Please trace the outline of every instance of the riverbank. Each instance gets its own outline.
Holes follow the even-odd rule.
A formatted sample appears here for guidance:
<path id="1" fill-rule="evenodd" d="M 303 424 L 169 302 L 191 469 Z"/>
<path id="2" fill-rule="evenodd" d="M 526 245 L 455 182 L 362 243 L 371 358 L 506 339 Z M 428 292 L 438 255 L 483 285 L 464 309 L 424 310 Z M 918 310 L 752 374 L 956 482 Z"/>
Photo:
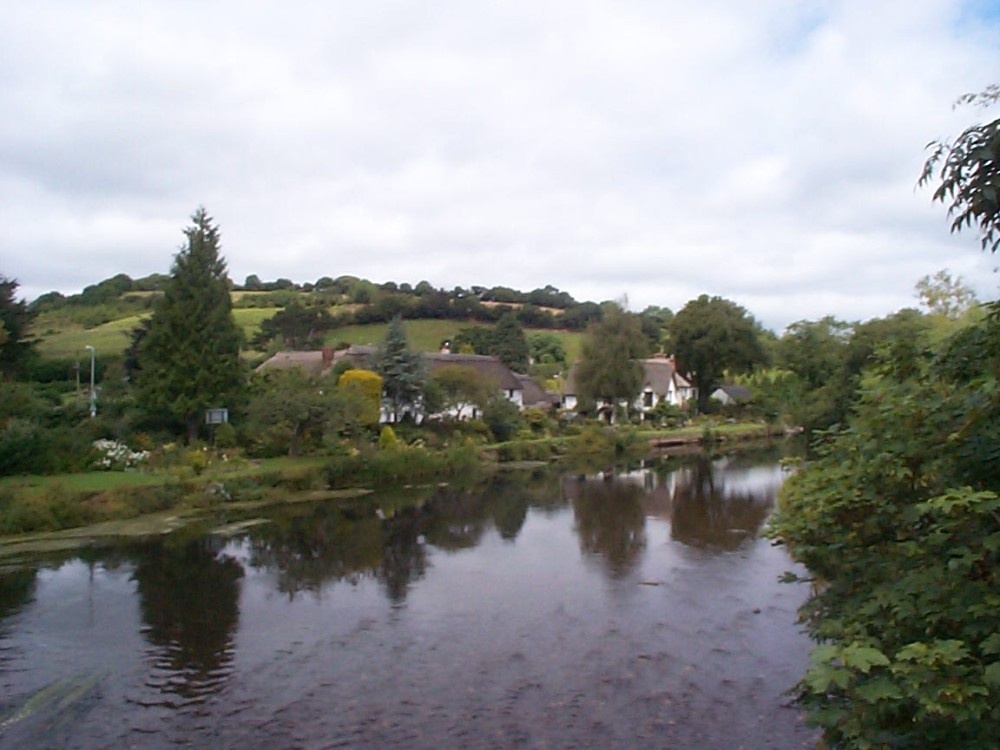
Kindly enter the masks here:
<path id="1" fill-rule="evenodd" d="M 275 458 L 257 461 L 227 459 L 217 456 L 195 471 L 187 465 L 154 472 L 94 472 L 46 476 L 0 478 L 0 551 L 25 541 L 24 536 L 59 532 L 66 541 L 73 538 L 72 530 L 103 525 L 101 535 L 154 533 L 145 528 L 170 530 L 172 522 L 185 523 L 187 518 L 220 507 L 235 507 L 240 503 L 279 503 L 320 497 L 337 500 L 341 493 L 355 493 L 361 488 L 429 482 L 474 475 L 501 465 L 532 461 L 550 461 L 576 453 L 587 455 L 608 452 L 616 454 L 643 452 L 668 445 L 688 446 L 771 437 L 773 429 L 759 422 L 697 426 L 670 430 L 591 427 L 575 435 L 526 439 L 484 446 L 464 445 L 434 451 L 420 446 L 403 446 L 392 450 L 357 452 L 348 455 Z"/>

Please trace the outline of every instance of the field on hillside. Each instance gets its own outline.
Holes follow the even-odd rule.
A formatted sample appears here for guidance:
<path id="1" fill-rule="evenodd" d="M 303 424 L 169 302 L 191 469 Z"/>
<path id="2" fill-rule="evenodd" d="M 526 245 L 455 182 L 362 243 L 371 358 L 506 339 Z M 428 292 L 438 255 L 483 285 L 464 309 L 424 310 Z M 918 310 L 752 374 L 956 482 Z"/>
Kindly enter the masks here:
<path id="1" fill-rule="evenodd" d="M 493 327 L 488 324 L 479 324 L 469 321 L 439 320 L 415 320 L 404 322 L 410 347 L 422 351 L 438 351 L 443 341 L 452 339 L 460 329 L 478 325 Z M 384 338 L 388 324 L 370 324 L 362 326 L 356 325 L 340 327 L 328 332 L 324 342 L 329 346 L 335 346 L 341 342 L 378 345 Z M 583 334 L 578 332 L 544 330 L 539 332 L 551 333 L 559 338 L 567 354 L 568 361 L 573 362 L 578 358 Z M 525 334 L 533 333 L 532 329 L 526 329 Z"/>
<path id="2" fill-rule="evenodd" d="M 147 314 L 124 317 L 92 328 L 69 324 L 56 327 L 51 323 L 35 326 L 39 340 L 38 351 L 44 357 L 56 359 L 86 356 L 85 345 L 93 345 L 98 355 L 116 356 L 122 354 L 128 345 L 131 332 Z M 234 320 L 243 330 L 247 338 L 251 337 L 259 328 L 263 320 L 274 315 L 280 308 L 233 309 Z"/>
<path id="3" fill-rule="evenodd" d="M 55 359 L 84 358 L 87 354 L 85 345 L 94 346 L 98 356 L 116 356 L 123 353 L 128 344 L 131 332 L 146 314 L 125 317 L 91 328 L 69 324 L 57 325 L 51 321 L 35 327 L 39 340 L 38 350 L 43 357 Z M 423 351 L 438 351 L 442 341 L 453 338 L 460 329 L 476 324 L 471 321 L 439 320 L 416 320 L 404 322 L 411 348 Z M 324 342 L 331 347 L 344 341 L 353 344 L 378 344 L 384 339 L 387 324 L 345 326 L 329 331 Z M 274 315 L 281 308 L 240 308 L 232 310 L 234 317 L 248 339 L 257 332 L 262 321 Z M 561 340 L 570 363 L 578 358 L 583 334 L 579 332 L 547 331 L 554 334 Z"/>

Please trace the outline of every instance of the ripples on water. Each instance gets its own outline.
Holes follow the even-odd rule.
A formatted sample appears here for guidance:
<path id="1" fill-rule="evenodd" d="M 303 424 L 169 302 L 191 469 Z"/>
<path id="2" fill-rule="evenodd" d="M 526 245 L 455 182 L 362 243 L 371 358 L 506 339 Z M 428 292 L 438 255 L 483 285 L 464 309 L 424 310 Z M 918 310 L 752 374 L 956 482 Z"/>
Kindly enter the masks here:
<path id="1" fill-rule="evenodd" d="M 783 693 L 803 671 L 809 643 L 795 626 L 795 611 L 804 591 L 775 581 L 791 565 L 781 550 L 758 538 L 782 478 L 773 455 L 757 459 L 675 460 L 615 475 L 503 477 L 476 493 L 445 489 L 415 503 L 396 494 L 340 509 L 327 505 L 275 508 L 268 522 L 229 539 L 183 531 L 147 543 L 92 551 L 86 557 L 0 576 L 0 747 L 387 747 L 811 747 L 813 739 Z"/>

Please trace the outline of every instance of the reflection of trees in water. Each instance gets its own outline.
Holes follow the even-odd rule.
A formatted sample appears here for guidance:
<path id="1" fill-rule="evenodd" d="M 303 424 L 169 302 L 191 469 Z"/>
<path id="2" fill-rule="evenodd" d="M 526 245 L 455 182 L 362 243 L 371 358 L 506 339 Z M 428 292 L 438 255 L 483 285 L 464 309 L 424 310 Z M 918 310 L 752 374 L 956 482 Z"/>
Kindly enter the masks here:
<path id="1" fill-rule="evenodd" d="M 549 474 L 531 479 L 499 477 L 474 492 L 445 487 L 422 494 L 396 494 L 370 499 L 350 507 L 328 504 L 280 509 L 273 514 L 271 523 L 255 527 L 249 531 L 250 566 L 274 572 L 279 590 L 291 597 L 301 591 L 318 591 L 325 585 L 342 581 L 355 583 L 366 577 L 378 580 L 393 603 L 404 600 L 411 583 L 427 574 L 427 544 L 451 552 L 475 547 L 493 525 L 503 539 L 514 540 L 526 521 L 528 509 L 538 502 L 551 503 L 556 478 Z M 385 509 L 390 517 L 380 521 L 378 508 Z"/>
<path id="2" fill-rule="evenodd" d="M 0 574 L 0 639 L 6 638 L 9 634 L 10 623 L 6 620 L 34 600 L 37 580 L 37 569 L 20 569 Z M 0 642 L 0 675 L 4 672 L 13 657 L 14 653 L 6 648 Z M 0 698 L 0 707 L 5 701 Z"/>
<path id="3" fill-rule="evenodd" d="M 575 529 L 580 539 L 581 548 L 586 552 L 597 554 L 605 561 L 609 574 L 614 578 L 623 577 L 633 569 L 646 545 L 645 526 L 645 516 L 641 502 L 644 492 L 643 485 L 617 478 L 599 479 L 572 477 L 564 479 L 563 488 L 564 496 L 571 501 L 575 518 Z"/>
<path id="4" fill-rule="evenodd" d="M 292 598 L 301 591 L 318 591 L 328 582 L 345 580 L 355 582 L 372 573 L 381 564 L 383 539 L 381 522 L 373 515 L 360 518 L 347 518 L 334 504 L 283 509 L 272 516 L 271 523 L 255 527 L 250 534 L 250 566 L 274 571 L 278 590 Z"/>
<path id="5" fill-rule="evenodd" d="M 724 471 L 716 469 L 707 458 L 700 457 L 678 470 L 675 476 L 672 497 L 671 530 L 673 538 L 690 546 L 728 549 L 737 549 L 746 537 L 756 537 L 771 510 L 774 498 L 747 491 L 727 493 Z"/>
<path id="6" fill-rule="evenodd" d="M 33 601 L 36 585 L 36 579 L 37 573 L 36 569 L 20 569 L 0 574 L 0 629 L 3 625 L 3 620 L 19 611 L 25 605 Z"/>
<path id="7" fill-rule="evenodd" d="M 390 601 L 397 603 L 404 601 L 411 583 L 423 577 L 427 569 L 427 556 L 421 533 L 423 509 L 411 508 L 402 512 L 384 524 L 382 556 L 377 575 L 379 580 L 384 586 Z"/>
<path id="8" fill-rule="evenodd" d="M 176 694 L 187 700 L 197 700 L 203 696 L 217 692 L 228 675 L 233 655 L 233 637 L 238 621 L 238 582 L 244 571 L 235 559 L 218 554 L 221 544 L 210 536 L 174 544 L 167 542 L 150 543 L 139 548 L 137 562 L 133 575 L 137 584 L 144 635 L 158 649 L 150 684 L 163 692 Z"/>

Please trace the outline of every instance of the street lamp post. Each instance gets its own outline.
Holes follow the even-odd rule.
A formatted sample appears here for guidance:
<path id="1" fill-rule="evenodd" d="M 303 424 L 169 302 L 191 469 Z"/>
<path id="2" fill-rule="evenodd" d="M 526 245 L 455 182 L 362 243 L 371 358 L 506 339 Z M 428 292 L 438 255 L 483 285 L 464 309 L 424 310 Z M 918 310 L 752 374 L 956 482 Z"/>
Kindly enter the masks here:
<path id="1" fill-rule="evenodd" d="M 85 345 L 85 347 L 90 353 L 91 358 L 90 369 L 90 417 L 93 418 L 96 416 L 96 402 L 95 379 L 95 348 L 91 345 Z"/>

